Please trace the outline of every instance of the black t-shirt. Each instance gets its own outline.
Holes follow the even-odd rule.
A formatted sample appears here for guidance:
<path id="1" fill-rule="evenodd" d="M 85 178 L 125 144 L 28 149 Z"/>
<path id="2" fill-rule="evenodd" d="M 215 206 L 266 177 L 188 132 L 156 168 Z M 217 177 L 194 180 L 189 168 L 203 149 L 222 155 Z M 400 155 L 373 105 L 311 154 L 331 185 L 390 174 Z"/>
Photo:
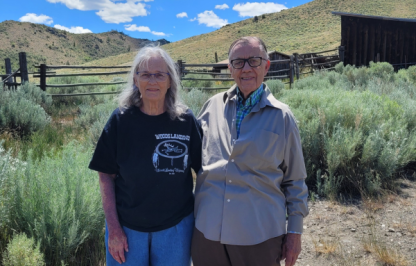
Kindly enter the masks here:
<path id="1" fill-rule="evenodd" d="M 201 146 L 202 132 L 192 112 L 189 110 L 182 116 L 183 122 L 178 119 L 172 120 L 167 112 L 156 116 L 145 115 L 138 107 L 132 107 L 123 111 L 116 109 L 112 114 L 101 135 L 89 167 L 90 169 L 109 174 L 116 174 L 115 184 L 116 206 L 120 224 L 134 230 L 145 232 L 153 232 L 163 230 L 174 226 L 193 211 L 194 196 L 192 191 L 193 187 L 191 168 L 198 172 L 201 166 Z"/>

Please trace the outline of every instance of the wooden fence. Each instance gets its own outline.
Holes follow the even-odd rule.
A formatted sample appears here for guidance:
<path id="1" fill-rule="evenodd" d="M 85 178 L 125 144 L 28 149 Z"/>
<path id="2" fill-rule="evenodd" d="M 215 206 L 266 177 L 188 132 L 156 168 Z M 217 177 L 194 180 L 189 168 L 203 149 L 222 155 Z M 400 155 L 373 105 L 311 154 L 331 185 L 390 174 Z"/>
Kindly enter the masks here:
<path id="1" fill-rule="evenodd" d="M 125 70 L 121 71 L 81 73 L 60 73 L 52 72 L 58 69 L 78 69 L 82 70 L 97 69 L 127 69 L 132 66 L 78 66 L 56 65 L 50 65 L 42 64 L 34 67 L 40 71 L 33 73 L 27 73 L 26 54 L 23 52 L 19 54 L 20 68 L 13 73 L 11 71 L 10 60 L 6 58 L 6 75 L 0 75 L 3 80 L 3 86 L 15 87 L 23 82 L 29 81 L 28 74 L 34 74 L 33 78 L 40 78 L 40 82 L 38 85 L 44 92 L 48 88 L 62 88 L 84 86 L 91 86 L 114 85 L 126 83 L 125 81 L 111 82 L 88 83 L 68 84 L 47 84 L 47 78 L 54 77 L 96 76 L 120 75 L 124 75 L 130 72 Z M 343 47 L 339 47 L 338 49 L 304 54 L 297 54 L 291 55 L 289 59 L 271 61 L 272 65 L 282 64 L 289 67 L 286 69 L 281 69 L 277 71 L 269 71 L 265 79 L 278 79 L 291 86 L 295 79 L 299 79 L 303 75 L 310 74 L 318 70 L 331 70 L 339 62 L 343 61 Z M 215 81 L 232 82 L 231 74 L 227 70 L 228 64 L 188 64 L 179 59 L 177 63 L 180 73 L 181 81 Z M 120 92 L 88 92 L 90 93 L 55 94 L 51 94 L 52 97 L 115 94 Z M 208 90 L 218 90 L 227 89 L 230 87 L 204 87 L 199 89 Z M 15 77 L 21 77 L 21 83 L 16 83 Z M 223 72 L 217 70 L 223 68 Z M 333 53 L 329 55 L 322 54 Z M 191 89 L 186 87 L 183 89 Z M 204 77 L 197 77 L 200 75 Z"/>
<path id="2" fill-rule="evenodd" d="M 25 82 L 29 80 L 28 75 L 29 74 L 27 68 L 26 53 L 20 51 L 19 56 L 19 69 L 13 72 L 12 71 L 10 59 L 8 58 L 5 59 L 5 66 L 6 74 L 4 75 L 0 75 L 0 76 L 2 78 L 3 88 L 7 85 L 9 89 L 14 88 L 16 89 L 22 82 Z M 20 77 L 21 81 L 20 83 L 17 83 L 16 77 Z"/>

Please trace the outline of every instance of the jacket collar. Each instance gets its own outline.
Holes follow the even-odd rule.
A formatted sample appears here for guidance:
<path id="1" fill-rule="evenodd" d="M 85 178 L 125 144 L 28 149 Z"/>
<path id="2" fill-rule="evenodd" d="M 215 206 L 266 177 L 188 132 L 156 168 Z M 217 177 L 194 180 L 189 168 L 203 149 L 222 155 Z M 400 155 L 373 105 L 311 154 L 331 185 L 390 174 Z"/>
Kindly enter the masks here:
<path id="1" fill-rule="evenodd" d="M 271 92 L 266 83 L 263 83 L 264 89 L 264 91 L 258 104 L 256 104 L 252 110 L 252 112 L 256 112 L 263 108 L 267 106 L 273 107 L 279 109 L 283 109 L 285 105 L 281 102 L 276 99 Z M 224 93 L 223 98 L 224 104 L 227 100 L 237 100 L 237 94 L 236 90 L 237 84 L 234 84 L 231 88 Z"/>

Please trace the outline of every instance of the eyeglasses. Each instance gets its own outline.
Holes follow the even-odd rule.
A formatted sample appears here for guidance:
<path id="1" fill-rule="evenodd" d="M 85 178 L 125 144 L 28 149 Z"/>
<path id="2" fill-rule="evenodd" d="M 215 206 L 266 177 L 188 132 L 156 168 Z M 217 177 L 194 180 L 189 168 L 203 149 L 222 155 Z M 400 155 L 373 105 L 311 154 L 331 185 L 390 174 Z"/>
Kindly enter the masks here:
<path id="1" fill-rule="evenodd" d="M 244 59 L 235 59 L 230 61 L 231 64 L 234 69 L 240 69 L 244 68 L 246 62 L 248 63 L 250 67 L 257 67 L 261 65 L 262 61 L 263 60 L 267 61 L 268 60 L 261 57 L 250 57 L 252 58 Z"/>
<path id="2" fill-rule="evenodd" d="M 163 82 L 167 80 L 170 75 L 169 73 L 162 72 L 154 73 L 154 74 L 146 72 L 141 72 L 139 71 L 135 73 L 138 75 L 139 80 L 144 81 L 149 81 L 153 75 L 155 79 L 158 82 Z"/>

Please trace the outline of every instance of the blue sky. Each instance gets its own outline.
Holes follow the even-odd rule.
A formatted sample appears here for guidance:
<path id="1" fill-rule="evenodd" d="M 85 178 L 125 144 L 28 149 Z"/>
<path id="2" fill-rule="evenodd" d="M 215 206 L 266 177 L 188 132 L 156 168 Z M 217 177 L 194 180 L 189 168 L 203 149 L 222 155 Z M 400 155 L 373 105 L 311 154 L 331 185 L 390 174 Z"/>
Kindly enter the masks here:
<path id="1" fill-rule="evenodd" d="M 88 32 L 99 33 L 114 30 L 122 31 L 132 37 L 155 40 L 164 38 L 172 42 L 193 36 L 214 31 L 227 23 L 234 23 L 258 15 L 265 13 L 279 12 L 283 9 L 292 8 L 304 4 L 310 0 L 287 0 L 268 2 L 243 2 L 231 0 L 206 1 L 190 0 L 19 0 L 15 1 L 9 0 L 0 0 L 1 5 L 0 12 L 0 21 L 8 20 L 25 21 L 42 24 L 80 34 Z"/>

